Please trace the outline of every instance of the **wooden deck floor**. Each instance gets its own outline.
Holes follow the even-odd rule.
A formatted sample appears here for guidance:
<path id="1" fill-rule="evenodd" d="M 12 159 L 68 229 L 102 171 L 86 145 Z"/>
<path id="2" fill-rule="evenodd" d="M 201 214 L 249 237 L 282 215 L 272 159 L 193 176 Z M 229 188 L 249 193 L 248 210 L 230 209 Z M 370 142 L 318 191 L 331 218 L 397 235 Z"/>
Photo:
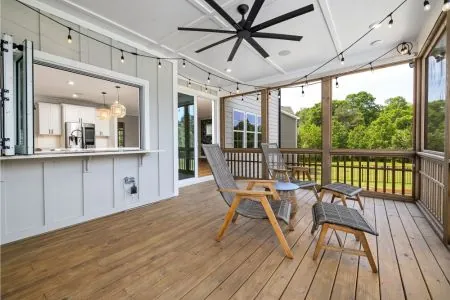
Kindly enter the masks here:
<path id="1" fill-rule="evenodd" d="M 380 234 L 378 238 L 370 236 L 369 241 L 379 267 L 379 274 L 372 274 L 366 258 L 326 251 L 316 262 L 311 259 L 317 236 L 310 234 L 311 222 L 310 207 L 314 200 L 310 192 L 301 191 L 295 230 L 286 235 L 296 257 L 292 260 L 285 258 L 267 221 L 258 221 L 241 218 L 230 229 L 221 243 L 215 242 L 214 237 L 223 219 L 227 208 L 216 191 L 213 183 L 209 182 L 182 189 L 180 197 L 166 201 L 2 247 L 2 261 L 1 287 L 2 299 L 216 299 L 450 299 L 450 253 L 439 240 L 414 204 L 364 198 L 364 214 L 376 227 Z M 353 236 L 342 236 L 347 247 L 360 248 Z M 333 235 L 328 242 L 337 243 Z"/>

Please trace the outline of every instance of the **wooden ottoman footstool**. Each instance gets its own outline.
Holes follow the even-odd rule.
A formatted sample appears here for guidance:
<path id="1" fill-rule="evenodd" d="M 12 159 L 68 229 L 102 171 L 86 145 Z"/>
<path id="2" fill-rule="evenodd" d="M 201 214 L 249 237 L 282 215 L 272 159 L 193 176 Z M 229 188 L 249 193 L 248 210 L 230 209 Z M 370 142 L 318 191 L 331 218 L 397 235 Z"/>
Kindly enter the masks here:
<path id="1" fill-rule="evenodd" d="M 335 198 L 336 197 L 340 198 L 344 206 L 347 206 L 346 200 L 353 200 L 358 202 L 361 209 L 363 211 L 363 206 L 361 202 L 359 194 L 362 190 L 362 188 L 353 186 L 343 183 L 333 183 L 322 186 L 320 194 L 320 202 L 323 198 L 326 191 L 330 192 L 333 194 L 332 198 L 331 203 L 333 203 Z"/>
<path id="2" fill-rule="evenodd" d="M 360 256 L 366 256 L 373 272 L 377 273 L 377 267 L 364 232 L 378 236 L 378 234 L 368 223 L 364 217 L 360 214 L 358 210 L 344 206 L 330 203 L 321 202 L 317 202 L 312 206 L 313 226 L 311 232 L 312 235 L 318 228 L 320 224 L 322 227 L 313 256 L 313 260 L 316 260 L 322 248 L 329 250 L 352 254 Z M 344 248 L 339 238 L 338 237 L 339 247 L 326 245 L 325 239 L 328 229 L 339 231 L 354 235 L 357 241 L 361 242 L 364 251 L 352 249 Z M 335 232 L 337 237 L 339 235 Z"/>

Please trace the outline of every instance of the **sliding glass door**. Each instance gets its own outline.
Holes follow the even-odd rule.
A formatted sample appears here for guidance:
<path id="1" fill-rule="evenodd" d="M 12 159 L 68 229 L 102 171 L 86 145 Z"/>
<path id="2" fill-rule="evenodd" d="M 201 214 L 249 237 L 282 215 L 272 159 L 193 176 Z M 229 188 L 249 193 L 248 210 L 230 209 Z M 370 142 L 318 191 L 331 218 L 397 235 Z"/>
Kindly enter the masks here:
<path id="1" fill-rule="evenodd" d="M 194 106 L 194 96 L 178 93 L 178 140 L 179 180 L 181 180 L 195 177 L 195 126 L 195 119 L 196 121 Z"/>

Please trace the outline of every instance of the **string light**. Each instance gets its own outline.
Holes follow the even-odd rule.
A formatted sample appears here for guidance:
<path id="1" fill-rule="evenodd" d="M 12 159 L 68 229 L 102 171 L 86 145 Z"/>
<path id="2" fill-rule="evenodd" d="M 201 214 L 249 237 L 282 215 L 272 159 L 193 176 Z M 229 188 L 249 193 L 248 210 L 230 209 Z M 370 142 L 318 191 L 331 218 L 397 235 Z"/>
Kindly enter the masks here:
<path id="1" fill-rule="evenodd" d="M 281 99 L 281 89 L 278 89 L 278 99 Z"/>
<path id="2" fill-rule="evenodd" d="M 53 17 L 43 13 L 37 9 L 29 6 L 19 1 L 19 3 L 23 5 L 27 8 L 48 19 L 61 26 L 66 27 L 69 31 L 67 38 L 68 43 L 72 43 L 71 31 L 76 32 L 82 36 L 97 42 L 104 45 L 115 49 L 120 50 L 120 49 L 108 43 L 88 35 L 88 34 L 72 29 Z M 131 53 L 137 56 L 142 57 L 150 58 L 158 60 L 158 67 L 161 68 L 162 67 L 160 59 L 164 59 L 183 60 L 183 68 L 185 65 L 185 59 L 177 57 L 157 57 L 150 55 L 145 54 Z M 364 33 L 347 47 L 343 52 L 348 50 L 353 47 L 367 35 L 372 31 L 370 30 Z M 336 57 L 333 57 L 309 73 L 308 75 L 314 74 L 319 70 L 330 63 Z M 402 7 L 402 6 L 408 1 L 404 0 L 393 10 L 386 16 L 383 20 L 390 16 Z M 450 10 L 450 0 L 444 0 L 443 10 Z M 424 10 L 430 10 L 430 1 L 423 1 Z M 187 61 L 197 68 L 205 73 L 209 73 L 208 71 L 192 62 Z M 217 77 L 230 82 L 234 82 L 233 81 L 225 77 L 219 75 L 213 74 Z M 248 84 L 242 83 L 241 84 L 251 87 L 260 88 L 268 88 L 263 86 L 256 86 Z M 306 75 L 292 82 L 295 83 L 306 77 Z M 341 63 L 343 60 L 343 55 L 341 52 Z"/>
<path id="3" fill-rule="evenodd" d="M 303 91 L 301 92 L 303 97 L 305 94 L 304 87 L 302 84 L 301 88 L 302 90 Z"/>
<path id="4" fill-rule="evenodd" d="M 205 92 L 208 92 L 208 86 L 205 85 Z"/>
<path id="5" fill-rule="evenodd" d="M 239 88 L 239 84 L 237 82 L 236 85 L 236 93 L 239 93 L 240 92 Z"/>
<path id="6" fill-rule="evenodd" d="M 121 50 L 121 63 L 124 63 L 125 59 L 124 58 L 123 50 Z"/>
<path id="7" fill-rule="evenodd" d="M 71 30 L 73 29 L 69 28 L 68 27 L 68 32 L 69 30 L 67 38 L 67 41 L 70 45 L 72 43 Z"/>
<path id="8" fill-rule="evenodd" d="M 392 14 L 389 16 L 390 18 L 388 25 L 389 28 L 392 28 L 394 22 L 392 16 Z"/>
<path id="9" fill-rule="evenodd" d="M 182 67 L 185 68 L 186 66 L 186 62 L 184 58 L 183 61 Z"/>
<path id="10" fill-rule="evenodd" d="M 373 67 L 372 62 L 368 65 L 370 65 L 370 69 L 372 73 L 374 72 L 374 68 Z"/>
<path id="11" fill-rule="evenodd" d="M 336 79 L 336 84 L 335 82 L 336 88 L 340 88 L 339 87 L 338 77 L 336 75 L 335 81 Z"/>
<path id="12" fill-rule="evenodd" d="M 345 59 L 343 53 L 343 52 L 339 55 L 341 55 L 341 59 L 340 60 L 342 65 L 344 65 L 345 61 Z"/>
<path id="13" fill-rule="evenodd" d="M 429 11 L 431 8 L 430 2 L 426 0 L 423 4 L 424 8 L 425 11 Z"/>
<path id="14" fill-rule="evenodd" d="M 208 72 L 208 76 L 207 81 L 209 85 L 210 82 L 210 78 L 211 74 L 209 73 Z"/>
<path id="15" fill-rule="evenodd" d="M 445 12 L 450 10 L 450 0 L 444 0 L 444 5 L 443 3 L 442 11 L 443 11 Z"/>
<path id="16" fill-rule="evenodd" d="M 242 95 L 241 101 L 244 101 L 244 97 Z"/>
<path id="17" fill-rule="evenodd" d="M 257 94 L 256 101 L 259 101 L 259 94 Z"/>

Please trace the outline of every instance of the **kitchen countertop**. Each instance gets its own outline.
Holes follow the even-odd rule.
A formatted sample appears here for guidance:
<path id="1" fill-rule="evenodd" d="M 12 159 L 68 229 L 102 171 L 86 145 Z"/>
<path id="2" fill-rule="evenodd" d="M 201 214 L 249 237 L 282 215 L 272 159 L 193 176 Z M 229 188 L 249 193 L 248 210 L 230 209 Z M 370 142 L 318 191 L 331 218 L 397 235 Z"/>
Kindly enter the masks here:
<path id="1" fill-rule="evenodd" d="M 146 154 L 164 152 L 164 150 L 157 149 L 153 150 L 145 150 L 134 148 L 96 148 L 92 149 L 78 149 L 80 150 L 61 149 L 37 151 L 32 155 L 26 155 L 4 156 L 0 157 L 0 160 L 9 160 L 28 159 L 51 158 L 80 157 L 87 156 L 89 157 L 92 156 L 123 155 L 142 154 Z"/>

